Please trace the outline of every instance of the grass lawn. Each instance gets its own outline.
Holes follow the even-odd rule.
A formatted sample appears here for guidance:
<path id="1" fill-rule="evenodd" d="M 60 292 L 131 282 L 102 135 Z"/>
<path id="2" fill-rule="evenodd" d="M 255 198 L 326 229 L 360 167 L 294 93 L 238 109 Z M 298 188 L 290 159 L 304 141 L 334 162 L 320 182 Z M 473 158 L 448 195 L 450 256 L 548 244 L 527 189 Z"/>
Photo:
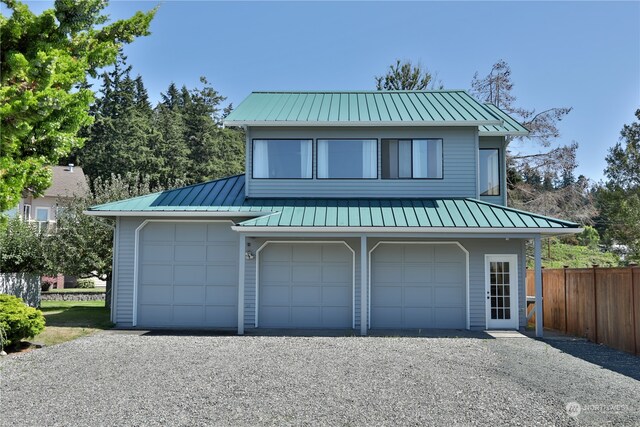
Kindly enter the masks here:
<path id="1" fill-rule="evenodd" d="M 46 326 L 43 332 L 30 341 L 38 342 L 48 345 L 53 345 L 68 341 L 91 334 L 97 331 L 111 328 L 112 324 L 109 319 L 109 309 L 105 308 L 104 301 L 41 301 L 41 309 L 46 319 Z"/>

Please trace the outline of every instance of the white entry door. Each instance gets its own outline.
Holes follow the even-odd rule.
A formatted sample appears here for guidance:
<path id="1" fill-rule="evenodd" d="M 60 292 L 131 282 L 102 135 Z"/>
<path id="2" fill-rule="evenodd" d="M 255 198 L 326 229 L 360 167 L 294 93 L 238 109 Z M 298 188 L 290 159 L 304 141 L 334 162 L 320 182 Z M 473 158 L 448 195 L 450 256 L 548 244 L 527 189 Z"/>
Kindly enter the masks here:
<path id="1" fill-rule="evenodd" d="M 486 298 L 487 329 L 518 329 L 519 325 L 518 298 L 518 282 L 517 259 L 517 255 L 485 255 L 485 264 Z"/>

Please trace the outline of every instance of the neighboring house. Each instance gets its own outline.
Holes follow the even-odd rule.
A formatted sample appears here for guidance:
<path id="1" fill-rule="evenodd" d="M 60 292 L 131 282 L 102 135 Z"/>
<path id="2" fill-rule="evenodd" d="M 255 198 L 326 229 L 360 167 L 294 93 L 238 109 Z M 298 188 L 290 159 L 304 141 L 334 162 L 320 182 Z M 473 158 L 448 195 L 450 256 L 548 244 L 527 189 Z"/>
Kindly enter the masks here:
<path id="1" fill-rule="evenodd" d="M 246 132 L 246 174 L 94 207 L 87 214 L 116 217 L 112 320 L 120 327 L 159 328 L 236 328 L 241 335 L 246 328 L 329 328 L 356 329 L 364 336 L 369 329 L 442 328 L 473 329 L 518 329 L 525 326 L 525 241 L 534 240 L 540 270 L 540 237 L 581 232 L 577 224 L 506 208 L 505 154 L 507 137 L 527 134 L 527 130 L 495 106 L 480 104 L 463 91 L 353 92 L 254 92 L 225 119 L 225 126 L 242 126 Z"/>
<path id="2" fill-rule="evenodd" d="M 39 229 L 45 231 L 55 226 L 60 207 L 59 205 L 61 201 L 74 195 L 78 195 L 85 194 L 88 190 L 88 184 L 82 168 L 70 164 L 67 166 L 52 166 L 52 183 L 50 187 L 46 189 L 43 195 L 35 198 L 31 193 L 25 191 L 15 213 L 19 214 L 24 220 L 37 225 Z"/>

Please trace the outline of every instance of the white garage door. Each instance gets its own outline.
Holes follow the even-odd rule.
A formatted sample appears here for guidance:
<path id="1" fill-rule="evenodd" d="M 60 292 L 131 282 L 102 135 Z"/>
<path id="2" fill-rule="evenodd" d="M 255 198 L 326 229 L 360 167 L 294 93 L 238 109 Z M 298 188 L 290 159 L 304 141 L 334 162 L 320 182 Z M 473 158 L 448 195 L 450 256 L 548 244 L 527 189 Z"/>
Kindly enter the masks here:
<path id="1" fill-rule="evenodd" d="M 237 234 L 230 229 L 231 222 L 182 223 L 178 222 L 150 222 L 140 231 L 139 244 L 139 270 L 137 312 L 137 325 L 147 327 L 237 327 L 238 251 L 239 240 Z"/>
<path id="2" fill-rule="evenodd" d="M 332 244 L 306 243 L 271 243 L 260 252 L 259 268 L 258 311 L 258 326 L 265 328 L 351 328 L 353 308 L 353 256 L 351 250 L 341 243 Z"/>
<path id="3" fill-rule="evenodd" d="M 466 258 L 464 252 L 455 244 L 398 244 L 382 243 L 371 254 L 371 328 L 466 328 Z"/>

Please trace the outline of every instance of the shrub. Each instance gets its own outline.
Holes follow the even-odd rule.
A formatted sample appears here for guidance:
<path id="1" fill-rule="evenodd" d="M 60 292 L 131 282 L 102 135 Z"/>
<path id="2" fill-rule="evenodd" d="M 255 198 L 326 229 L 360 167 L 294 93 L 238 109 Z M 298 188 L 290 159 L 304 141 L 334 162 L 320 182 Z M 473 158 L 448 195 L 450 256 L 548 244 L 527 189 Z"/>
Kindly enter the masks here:
<path id="1" fill-rule="evenodd" d="M 94 282 L 92 278 L 81 278 L 76 281 L 76 287 L 79 288 L 87 289 L 91 288 L 95 288 L 95 286 Z"/>
<path id="2" fill-rule="evenodd" d="M 45 319 L 41 311 L 27 306 L 21 299 L 11 295 L 6 295 L 2 294 L 0 297 L 0 326 L 6 335 L 2 346 L 9 347 L 16 346 L 22 339 L 36 336 L 44 329 L 45 323 Z"/>

